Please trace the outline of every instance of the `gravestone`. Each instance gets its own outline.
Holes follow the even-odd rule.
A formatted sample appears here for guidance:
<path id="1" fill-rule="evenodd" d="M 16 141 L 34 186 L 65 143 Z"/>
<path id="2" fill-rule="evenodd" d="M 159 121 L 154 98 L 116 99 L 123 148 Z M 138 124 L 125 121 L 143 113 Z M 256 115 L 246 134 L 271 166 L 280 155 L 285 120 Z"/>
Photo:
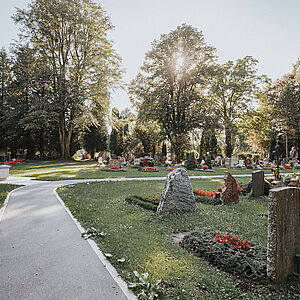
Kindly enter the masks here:
<path id="1" fill-rule="evenodd" d="M 134 166 L 139 166 L 140 164 L 140 158 L 135 158 L 134 161 Z"/>
<path id="2" fill-rule="evenodd" d="M 225 164 L 225 158 L 222 158 L 221 161 L 221 166 L 224 166 Z"/>
<path id="3" fill-rule="evenodd" d="M 225 162 L 225 166 L 231 165 L 230 164 L 230 159 L 226 157 Z"/>
<path id="4" fill-rule="evenodd" d="M 189 212 L 193 211 L 197 208 L 192 188 L 188 174 L 186 170 L 182 168 L 177 168 L 168 174 L 160 199 L 160 202 L 158 207 L 157 212 L 163 213 L 184 212 Z"/>
<path id="5" fill-rule="evenodd" d="M 108 166 L 109 167 L 117 167 L 121 168 L 121 161 L 117 159 L 109 159 Z"/>
<path id="6" fill-rule="evenodd" d="M 263 162 L 264 169 L 265 168 L 269 166 L 269 159 L 264 159 Z"/>
<path id="7" fill-rule="evenodd" d="M 104 166 L 103 160 L 102 156 L 99 156 L 98 161 L 98 166 Z"/>
<path id="8" fill-rule="evenodd" d="M 235 155 L 231 156 L 231 167 L 235 167 L 237 165 L 238 161 L 237 157 L 238 156 Z"/>
<path id="9" fill-rule="evenodd" d="M 225 171 L 224 174 L 225 188 L 222 189 L 221 200 L 222 205 L 232 204 L 240 202 L 239 201 L 239 195 L 236 181 L 229 172 Z"/>
<path id="10" fill-rule="evenodd" d="M 262 171 L 256 171 L 252 173 L 252 192 L 253 196 L 264 196 L 264 172 Z"/>
<path id="11" fill-rule="evenodd" d="M 148 167 L 146 166 L 151 166 L 153 163 L 153 159 L 151 157 L 147 156 L 143 157 L 145 158 L 140 158 L 140 161 L 143 162 L 143 166 Z"/>
<path id="12" fill-rule="evenodd" d="M 295 254 L 300 254 L 300 189 L 293 187 L 282 187 L 270 190 L 269 201 L 268 230 L 268 240 L 267 263 L 267 273 L 269 278 L 274 281 L 277 282 L 284 280 L 290 274 L 297 271 L 297 262 Z"/>
<path id="13" fill-rule="evenodd" d="M 239 165 L 242 169 L 244 166 L 244 160 L 240 159 L 239 161 Z"/>

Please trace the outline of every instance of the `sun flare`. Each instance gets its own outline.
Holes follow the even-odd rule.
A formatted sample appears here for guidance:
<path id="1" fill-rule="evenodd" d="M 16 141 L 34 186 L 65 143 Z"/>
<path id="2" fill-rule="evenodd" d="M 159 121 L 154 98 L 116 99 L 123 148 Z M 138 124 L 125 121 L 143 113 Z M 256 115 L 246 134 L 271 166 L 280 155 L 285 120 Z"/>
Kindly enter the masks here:
<path id="1" fill-rule="evenodd" d="M 176 70 L 178 70 L 182 68 L 185 62 L 185 58 L 181 55 L 179 55 L 176 59 Z"/>

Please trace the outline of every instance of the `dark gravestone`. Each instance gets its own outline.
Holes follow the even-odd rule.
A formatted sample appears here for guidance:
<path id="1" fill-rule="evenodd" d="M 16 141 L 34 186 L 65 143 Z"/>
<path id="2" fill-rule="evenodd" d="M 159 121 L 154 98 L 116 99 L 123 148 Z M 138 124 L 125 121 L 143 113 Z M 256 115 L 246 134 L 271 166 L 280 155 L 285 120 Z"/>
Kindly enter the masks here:
<path id="1" fill-rule="evenodd" d="M 278 282 L 286 279 L 289 274 L 297 271 L 297 261 L 295 255 L 300 253 L 300 189 L 293 187 L 281 187 L 281 188 L 270 189 L 269 202 L 268 231 L 268 243 L 267 266 L 267 273 L 271 280 Z"/>
<path id="2" fill-rule="evenodd" d="M 197 208 L 192 188 L 188 174 L 186 170 L 182 168 L 177 168 L 168 174 L 162 193 L 160 198 L 160 202 L 158 207 L 157 212 L 166 213 L 180 212 L 187 211 L 193 211 Z"/>
<path id="3" fill-rule="evenodd" d="M 264 172 L 262 171 L 256 171 L 252 173 L 252 192 L 253 196 L 264 196 Z"/>

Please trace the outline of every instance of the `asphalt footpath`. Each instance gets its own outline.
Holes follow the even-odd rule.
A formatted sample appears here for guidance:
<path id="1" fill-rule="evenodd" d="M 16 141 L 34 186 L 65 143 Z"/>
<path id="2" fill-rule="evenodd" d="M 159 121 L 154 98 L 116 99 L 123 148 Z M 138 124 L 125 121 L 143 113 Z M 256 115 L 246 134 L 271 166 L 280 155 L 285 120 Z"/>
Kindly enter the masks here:
<path id="1" fill-rule="evenodd" d="M 75 223 L 54 193 L 55 183 L 39 183 L 32 184 L 15 190 L 11 195 L 4 212 L 0 225 L 0 300 L 28 300 L 41 300 L 45 299 L 74 300 L 88 299 L 107 300 L 136 299 L 129 291 L 120 287 L 116 278 L 108 270 L 108 266 L 99 257 L 87 241 L 82 238 L 79 230 Z"/>

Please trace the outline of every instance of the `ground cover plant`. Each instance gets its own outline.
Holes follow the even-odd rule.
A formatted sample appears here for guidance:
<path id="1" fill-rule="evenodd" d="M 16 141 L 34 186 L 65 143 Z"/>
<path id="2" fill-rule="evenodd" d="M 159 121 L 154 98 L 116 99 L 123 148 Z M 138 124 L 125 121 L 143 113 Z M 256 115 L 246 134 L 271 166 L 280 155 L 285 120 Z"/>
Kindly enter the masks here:
<path id="1" fill-rule="evenodd" d="M 267 197 L 254 198 L 241 196 L 239 204 L 224 206 L 215 206 L 198 203 L 198 209 L 194 212 L 182 214 L 160 215 L 153 211 L 134 205 L 129 205 L 124 199 L 135 194 L 145 198 L 150 194 L 159 193 L 163 190 L 164 181 L 151 182 L 107 182 L 78 184 L 74 186 L 60 188 L 59 193 L 65 203 L 84 228 L 94 228 L 98 232 L 103 232 L 103 235 L 95 235 L 95 240 L 103 253 L 110 254 L 108 258 L 126 282 L 131 283 L 137 282 L 135 272 L 139 274 L 148 274 L 147 280 L 154 288 L 156 280 L 161 280 L 159 295 L 159 299 L 278 299 L 295 299 L 300 296 L 299 278 L 295 274 L 286 285 L 277 286 L 260 283 L 255 283 L 251 289 L 244 289 L 237 278 L 228 275 L 225 271 L 217 269 L 206 260 L 191 254 L 174 243 L 172 236 L 175 232 L 191 231 L 197 228 L 207 228 L 215 232 L 222 232 L 228 227 L 246 240 L 260 247 L 266 247 L 267 241 L 267 209 L 268 201 Z M 191 180 L 193 188 L 197 187 L 206 190 L 212 190 L 223 184 L 223 179 L 215 178 L 211 179 Z M 138 294 L 142 291 L 134 290 Z"/>
<path id="2" fill-rule="evenodd" d="M 232 274 L 247 278 L 252 278 L 258 280 L 265 278 L 267 274 L 267 250 L 265 247 L 261 247 L 242 239 L 238 234 L 234 235 L 230 233 L 230 228 L 227 229 L 226 233 L 217 232 L 204 228 L 200 228 L 195 231 L 185 236 L 180 245 L 194 254 L 200 257 L 204 257 L 208 261 L 219 268 Z"/>
<path id="3" fill-rule="evenodd" d="M 35 177 L 41 180 L 56 180 L 81 179 L 104 178 L 124 178 L 153 177 L 166 177 L 168 173 L 172 171 L 164 167 L 157 167 L 158 172 L 139 172 L 137 168 L 127 167 L 123 169 L 128 171 L 126 172 L 103 172 L 101 167 L 97 167 L 97 163 L 94 161 L 83 162 L 59 160 L 45 161 L 36 160 L 32 161 L 27 161 L 22 164 L 12 166 L 10 170 L 10 176 L 20 176 Z M 196 176 L 224 175 L 224 171 L 229 170 L 224 168 L 219 167 L 213 169 L 217 171 L 213 173 L 200 173 L 192 170 L 188 171 L 190 176 Z M 243 174 L 251 174 L 254 170 L 240 169 L 229 169 L 231 173 L 232 175 Z M 265 170 L 265 174 L 271 174 L 271 170 Z M 281 172 L 292 172 L 289 170 L 285 170 Z"/>
<path id="4" fill-rule="evenodd" d="M 18 185 L 6 184 L 0 184 L 0 208 L 2 207 L 5 200 L 9 192 L 18 187 L 19 187 Z"/>

